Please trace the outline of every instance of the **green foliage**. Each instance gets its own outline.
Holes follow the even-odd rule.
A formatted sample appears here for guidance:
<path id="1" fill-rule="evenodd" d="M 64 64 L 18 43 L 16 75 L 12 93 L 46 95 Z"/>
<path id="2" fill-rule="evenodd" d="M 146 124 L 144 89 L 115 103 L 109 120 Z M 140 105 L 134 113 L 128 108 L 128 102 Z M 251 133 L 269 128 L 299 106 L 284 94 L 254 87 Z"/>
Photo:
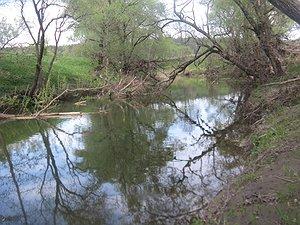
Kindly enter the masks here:
<path id="1" fill-rule="evenodd" d="M 201 219 L 193 219 L 190 225 L 205 225 L 205 221 L 204 223 Z"/>
<path id="2" fill-rule="evenodd" d="M 164 5 L 156 0 L 126 1 L 116 0 L 112 1 L 78 0 L 72 0 L 70 3 L 70 10 L 75 16 L 79 16 L 88 12 L 90 13 L 79 20 L 76 31 L 77 37 L 85 41 L 83 53 L 93 57 L 101 69 L 109 67 L 117 71 L 127 72 L 139 62 L 143 60 L 153 60 L 173 57 L 177 57 L 183 54 L 187 55 L 188 48 L 184 48 L 179 45 L 174 43 L 172 39 L 164 37 L 163 33 L 157 25 L 157 21 L 164 16 Z"/>
<path id="3" fill-rule="evenodd" d="M 244 15 L 238 6 L 231 0 L 218 0 L 214 2 L 212 10 L 210 14 L 210 18 L 213 22 L 212 23 L 214 28 L 212 32 L 218 33 L 222 32 L 225 34 L 229 32 L 233 34 L 231 40 L 236 41 L 239 39 L 245 41 L 249 39 L 255 40 L 254 35 L 251 29 L 247 29 L 249 26 L 248 22 Z M 286 16 L 280 12 L 275 9 L 269 2 L 265 0 L 259 1 L 260 3 L 253 1 L 242 0 L 241 2 L 249 12 L 256 23 L 259 24 L 264 20 L 270 20 L 270 23 L 272 23 L 272 27 L 273 35 L 278 36 L 284 36 L 290 31 L 294 24 L 295 23 Z M 260 11 L 255 10 L 254 4 L 259 4 Z"/>
<path id="4" fill-rule="evenodd" d="M 4 96 L 0 98 L 0 109 L 4 109 L 7 111 L 11 110 L 16 111 L 17 111 L 20 113 L 29 112 L 35 109 L 34 108 L 33 100 L 27 96 L 20 96 L 14 95 L 12 96 Z"/>
<path id="5" fill-rule="evenodd" d="M 258 178 L 256 174 L 253 172 L 249 172 L 247 173 L 240 176 L 242 177 L 239 177 L 238 182 L 239 186 L 243 186 L 250 182 L 254 181 Z"/>
<path id="6" fill-rule="evenodd" d="M 19 33 L 18 28 L 13 26 L 12 24 L 8 23 L 6 18 L 0 18 L 0 50 L 2 50 L 2 48 L 7 47 L 7 46 L 11 40 L 15 38 L 18 34 Z"/>
<path id="7" fill-rule="evenodd" d="M 268 123 L 268 127 L 263 133 L 257 134 L 252 135 L 252 141 L 255 147 L 253 148 L 252 153 L 255 156 L 265 149 L 268 149 L 275 145 L 278 142 L 282 140 L 288 136 L 295 136 L 299 135 L 299 130 L 297 126 L 300 122 L 299 115 L 299 104 L 290 108 L 278 108 L 276 112 L 267 118 L 266 119 L 267 125 Z"/>
<path id="8" fill-rule="evenodd" d="M 254 77 L 261 82 L 266 82 L 273 73 L 265 69 L 269 66 L 273 67 L 274 73 L 283 74 L 282 70 L 282 66 L 280 62 L 280 47 L 282 38 L 286 36 L 291 29 L 294 23 L 290 19 L 279 12 L 266 0 L 255 0 L 251 1 L 243 0 L 234 1 L 230 0 L 217 0 L 212 3 L 211 10 L 209 14 L 209 20 L 211 36 L 216 37 L 216 41 L 221 45 L 225 52 L 234 57 L 229 60 L 247 74 Z M 240 71 L 236 70 L 236 75 L 240 75 Z M 276 52 L 273 55 L 272 51 Z M 225 57 L 227 61 L 229 59 Z"/>

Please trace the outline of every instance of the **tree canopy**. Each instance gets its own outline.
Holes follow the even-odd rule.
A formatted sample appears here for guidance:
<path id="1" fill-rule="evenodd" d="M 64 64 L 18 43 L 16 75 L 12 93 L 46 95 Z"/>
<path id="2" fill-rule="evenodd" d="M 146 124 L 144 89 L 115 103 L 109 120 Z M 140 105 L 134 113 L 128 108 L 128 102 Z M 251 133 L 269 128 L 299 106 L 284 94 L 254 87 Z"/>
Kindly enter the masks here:
<path id="1" fill-rule="evenodd" d="M 167 49 L 172 43 L 171 39 L 166 40 L 164 35 L 158 25 L 158 21 L 162 19 L 165 15 L 165 8 L 163 4 L 156 0 L 125 1 L 119 0 L 108 1 L 72 0 L 70 3 L 70 9 L 74 15 L 80 17 L 76 31 L 76 35 L 85 42 L 85 47 L 89 53 L 98 61 L 98 69 L 101 70 L 104 68 L 111 67 L 118 71 L 125 73 L 129 73 L 137 63 L 143 60 L 152 61 L 163 57 L 168 53 Z"/>

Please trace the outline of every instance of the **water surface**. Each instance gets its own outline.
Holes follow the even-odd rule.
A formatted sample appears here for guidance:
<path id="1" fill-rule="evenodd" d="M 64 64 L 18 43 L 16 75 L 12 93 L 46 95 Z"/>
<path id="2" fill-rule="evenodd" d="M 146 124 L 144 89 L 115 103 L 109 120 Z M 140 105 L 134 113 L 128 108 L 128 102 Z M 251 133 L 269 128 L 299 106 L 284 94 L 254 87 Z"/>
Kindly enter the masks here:
<path id="1" fill-rule="evenodd" d="M 106 113 L 93 113 L 82 116 L 44 121 L 18 121 L 6 122 L 0 125 L 0 224 L 168 224 L 186 224 L 188 216 L 197 213 L 217 193 L 229 177 L 239 172 L 236 161 L 238 157 L 233 148 L 227 146 L 219 145 L 213 131 L 226 127 L 232 122 L 235 108 L 232 100 L 236 98 L 236 94 L 229 93 L 218 93 L 218 87 L 211 91 L 188 86 L 179 90 L 174 89 L 169 98 L 163 98 L 144 107 L 135 108 L 130 104 L 89 102 L 84 111 L 106 110 Z M 60 108 L 78 110 L 73 105 L 67 104 Z"/>

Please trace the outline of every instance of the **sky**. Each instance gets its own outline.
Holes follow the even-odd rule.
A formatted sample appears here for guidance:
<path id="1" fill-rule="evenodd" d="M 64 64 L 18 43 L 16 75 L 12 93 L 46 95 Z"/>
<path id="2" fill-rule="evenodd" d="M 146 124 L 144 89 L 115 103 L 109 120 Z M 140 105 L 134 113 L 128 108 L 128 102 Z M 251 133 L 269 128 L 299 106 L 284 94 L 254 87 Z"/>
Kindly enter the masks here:
<path id="1" fill-rule="evenodd" d="M 4 5 L 5 6 L 0 6 L 0 19 L 5 18 L 9 23 L 14 24 L 19 24 L 20 16 L 21 15 L 20 10 L 21 9 L 20 4 L 17 0 L 16 2 Z M 32 29 L 34 36 L 37 36 L 38 29 L 36 15 L 35 16 L 33 5 L 29 2 L 25 4 L 24 10 L 24 14 L 26 19 L 29 23 Z M 32 44 L 32 40 L 28 33 L 29 32 L 25 29 L 21 34 L 14 42 L 20 45 L 25 45 Z M 69 39 L 73 37 L 73 30 L 68 31 L 63 33 L 60 41 L 60 45 L 71 44 L 75 42 Z M 46 16 L 48 22 L 51 18 L 55 18 L 58 15 L 63 11 L 61 7 L 52 6 L 49 10 Z M 53 45 L 55 44 L 54 32 L 55 30 L 55 24 L 53 23 L 49 28 L 47 32 L 48 34 L 47 38 L 48 44 Z"/>
<path id="2" fill-rule="evenodd" d="M 0 18 L 6 18 L 8 22 L 12 24 L 16 24 L 16 22 L 20 17 L 20 3 L 11 3 L 4 6 L 0 6 Z M 34 34 L 37 32 L 37 25 L 33 22 L 36 21 L 34 11 L 32 4 L 25 4 L 25 16 L 30 23 L 33 27 Z M 73 34 L 73 30 L 68 31 L 63 33 L 60 41 L 60 45 L 66 45 L 76 43 L 76 39 L 74 42 Z M 195 4 L 196 20 L 200 25 L 204 23 L 205 19 L 205 8 L 201 7 L 202 6 Z M 14 42 L 20 45 L 27 45 L 32 42 L 26 29 Z M 51 26 L 47 33 L 52 35 L 47 35 L 47 40 L 48 44 L 52 45 L 56 42 L 53 35 L 55 29 L 54 26 Z M 62 10 L 57 7 L 53 6 L 54 7 L 50 8 L 47 15 L 48 19 L 55 17 Z M 163 0 L 162 2 L 166 5 L 166 9 L 171 13 L 173 9 L 173 0 Z M 295 39 L 300 37 L 300 31 L 299 29 L 292 33 L 291 38 Z M 167 28 L 167 32 L 172 34 L 176 34 L 176 31 L 170 28 Z M 190 11 L 192 7 L 187 7 L 186 11 Z M 8 0 L 0 0 L 0 3 L 4 2 Z"/>

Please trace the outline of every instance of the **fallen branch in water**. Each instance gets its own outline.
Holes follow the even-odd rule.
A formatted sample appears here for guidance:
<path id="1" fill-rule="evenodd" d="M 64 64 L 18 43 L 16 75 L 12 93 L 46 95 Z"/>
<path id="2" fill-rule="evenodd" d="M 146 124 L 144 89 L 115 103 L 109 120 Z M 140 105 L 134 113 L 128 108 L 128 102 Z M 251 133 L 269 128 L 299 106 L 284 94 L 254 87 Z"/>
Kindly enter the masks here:
<path id="1" fill-rule="evenodd" d="M 51 113 L 42 113 L 38 115 L 29 115 L 23 116 L 25 115 L 6 114 L 0 113 L 0 120 L 26 120 L 37 119 L 41 119 L 60 118 L 65 118 L 75 116 L 82 116 L 91 114 L 95 114 L 106 113 L 106 111 L 100 111 L 96 112 L 69 112 Z"/>
<path id="2" fill-rule="evenodd" d="M 129 77 L 126 79 L 122 79 L 116 84 L 108 84 L 101 87 L 91 88 L 66 89 L 49 101 L 42 109 L 37 112 L 33 114 L 28 115 L 24 114 L 12 114 L 0 113 L 0 120 L 15 120 L 38 119 L 42 119 L 75 116 L 87 114 L 87 113 L 78 112 L 46 113 L 44 112 L 51 107 L 55 102 L 89 95 L 92 96 L 96 95 L 99 96 L 109 95 L 112 100 L 112 94 L 116 99 L 139 98 L 142 96 L 144 91 L 143 87 L 147 85 L 147 76 L 144 80 L 140 80 L 135 77 Z M 75 105 L 84 105 L 85 101 L 75 102 Z"/>
<path id="3" fill-rule="evenodd" d="M 110 85 L 106 85 L 98 88 L 85 88 L 71 89 L 67 89 L 62 92 L 54 98 L 42 109 L 35 114 L 35 117 L 37 117 L 43 112 L 47 109 L 56 101 L 60 99 L 60 98 L 68 93 L 79 92 L 83 92 L 100 91 L 104 89 L 104 88 L 109 86 Z"/>

